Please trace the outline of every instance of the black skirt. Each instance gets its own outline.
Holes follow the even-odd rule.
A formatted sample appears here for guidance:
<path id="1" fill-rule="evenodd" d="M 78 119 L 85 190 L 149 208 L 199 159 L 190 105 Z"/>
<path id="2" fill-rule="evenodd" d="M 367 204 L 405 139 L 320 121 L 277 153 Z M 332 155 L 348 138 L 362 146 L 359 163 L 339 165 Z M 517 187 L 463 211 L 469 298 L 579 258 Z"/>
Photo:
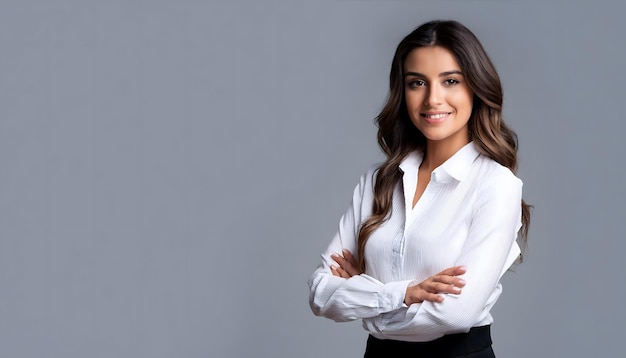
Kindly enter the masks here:
<path id="1" fill-rule="evenodd" d="M 370 335 L 368 338 L 364 358 L 391 358 L 395 357 L 418 358 L 459 358 L 463 357 L 468 358 L 496 358 L 491 346 L 492 342 L 490 332 L 490 325 L 472 328 L 468 333 L 450 334 L 429 342 L 411 342 L 392 340 L 384 340 L 378 339 Z"/>

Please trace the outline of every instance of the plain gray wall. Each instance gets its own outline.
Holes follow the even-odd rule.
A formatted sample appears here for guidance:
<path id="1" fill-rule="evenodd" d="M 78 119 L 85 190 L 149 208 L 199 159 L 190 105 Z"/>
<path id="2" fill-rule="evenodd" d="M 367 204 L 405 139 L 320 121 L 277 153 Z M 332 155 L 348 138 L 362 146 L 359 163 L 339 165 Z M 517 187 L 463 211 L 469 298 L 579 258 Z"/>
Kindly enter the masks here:
<path id="1" fill-rule="evenodd" d="M 534 206 L 527 261 L 504 278 L 504 293 L 494 311 L 494 347 L 499 357 L 569 357 L 618 356 L 623 349 L 626 293 L 621 265 L 626 247 L 623 140 L 626 123 L 624 119 L 625 7 L 617 2 L 591 1 L 139 1 L 4 0 L 0 2 L 0 357 L 360 357 L 367 337 L 358 322 L 339 324 L 311 315 L 306 282 L 335 230 L 360 174 L 382 158 L 376 145 L 374 119 L 386 96 L 388 69 L 398 41 L 421 22 L 437 18 L 461 20 L 478 35 L 498 68 L 505 89 L 505 118 L 519 135 L 524 198 Z"/>

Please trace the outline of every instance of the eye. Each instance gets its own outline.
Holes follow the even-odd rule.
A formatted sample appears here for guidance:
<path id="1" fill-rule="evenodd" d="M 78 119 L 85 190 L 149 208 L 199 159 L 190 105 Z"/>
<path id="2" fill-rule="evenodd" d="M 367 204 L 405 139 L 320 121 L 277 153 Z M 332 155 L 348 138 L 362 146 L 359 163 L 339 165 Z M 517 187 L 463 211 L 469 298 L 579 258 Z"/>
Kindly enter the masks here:
<path id="1" fill-rule="evenodd" d="M 418 79 L 414 79 L 407 82 L 407 86 L 410 88 L 414 88 L 421 87 L 426 85 L 425 81 Z"/>
<path id="2" fill-rule="evenodd" d="M 451 86 L 461 83 L 456 79 L 452 78 L 444 80 L 444 85 L 447 86 Z"/>

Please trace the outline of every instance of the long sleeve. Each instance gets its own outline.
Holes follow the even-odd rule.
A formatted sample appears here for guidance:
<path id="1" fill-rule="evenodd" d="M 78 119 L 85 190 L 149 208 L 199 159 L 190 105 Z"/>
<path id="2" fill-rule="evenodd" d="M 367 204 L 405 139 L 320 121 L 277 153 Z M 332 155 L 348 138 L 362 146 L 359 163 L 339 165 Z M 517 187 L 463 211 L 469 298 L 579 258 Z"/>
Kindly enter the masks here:
<path id="1" fill-rule="evenodd" d="M 355 276 L 348 279 L 333 276 L 330 270 L 330 266 L 335 264 L 330 255 L 334 253 L 341 253 L 342 249 L 346 249 L 353 253 L 356 253 L 356 241 L 359 228 L 364 214 L 370 211 L 371 200 L 365 200 L 369 205 L 364 205 L 364 196 L 372 196 L 372 190 L 371 181 L 375 172 L 371 170 L 363 176 L 354 190 L 352 201 L 347 210 L 340 220 L 338 230 L 327 249 L 322 255 L 322 261 L 311 277 L 308 283 L 310 290 L 309 303 L 314 314 L 332 319 L 336 321 L 346 321 L 377 316 L 383 313 L 395 310 L 403 305 L 404 295 L 410 280 L 384 283 L 366 274 Z"/>
<path id="2" fill-rule="evenodd" d="M 465 243 L 455 264 L 465 266 L 467 271 L 464 277 L 467 283 L 460 295 L 446 295 L 443 303 L 426 302 L 405 307 L 364 320 L 364 327 L 373 334 L 389 338 L 411 341 L 429 341 L 451 333 L 467 332 L 473 326 L 490 319 L 489 310 L 501 293 L 500 278 L 515 260 L 520 252 L 515 240 L 521 224 L 521 181 L 511 174 L 500 171 L 497 175 L 485 178 L 474 204 Z"/>
<path id="3" fill-rule="evenodd" d="M 416 205 L 411 206 L 422 156 L 418 150 L 404 158 L 399 167 L 403 174 L 402 180 L 394 189 L 391 208 L 387 220 L 369 236 L 365 250 L 366 274 L 345 279 L 333 276 L 329 268 L 334 262 L 329 256 L 344 249 L 356 253 L 356 239 L 359 227 L 371 214 L 374 199 L 373 184 L 374 170 L 363 176 L 354 191 L 352 203 L 341 219 L 337 233 L 322 256 L 322 262 L 309 281 L 311 307 L 314 313 L 339 321 L 362 319 L 364 328 L 376 338 L 418 342 L 433 340 L 447 334 L 466 332 L 473 327 L 492 324 L 493 320 L 490 311 L 502 292 L 500 278 L 518 258 L 521 250 L 515 241 L 521 225 L 521 207 L 522 183 L 510 170 L 478 152 L 473 143 L 469 143 L 432 172 L 429 183 Z M 445 269 L 461 265 L 467 268 L 463 277 L 467 283 L 460 294 L 445 294 L 443 303 L 424 302 L 407 306 L 403 302 L 407 287 L 417 284 Z"/>

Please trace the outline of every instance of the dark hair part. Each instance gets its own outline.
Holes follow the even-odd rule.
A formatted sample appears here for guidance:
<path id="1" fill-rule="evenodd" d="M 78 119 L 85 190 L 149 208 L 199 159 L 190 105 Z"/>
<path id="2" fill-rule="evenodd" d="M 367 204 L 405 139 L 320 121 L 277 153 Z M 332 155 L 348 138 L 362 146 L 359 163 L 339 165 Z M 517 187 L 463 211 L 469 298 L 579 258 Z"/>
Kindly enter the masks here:
<path id="1" fill-rule="evenodd" d="M 511 170 L 515 174 L 518 165 L 517 152 L 518 147 L 516 134 L 506 126 L 502 118 L 502 106 L 503 98 L 501 82 L 494 66 L 477 38 L 468 28 L 456 21 L 431 21 L 420 26 L 401 41 L 397 48 L 392 62 L 390 74 L 390 90 L 386 103 L 376 119 L 378 127 L 378 143 L 388 159 L 378 168 L 374 186 L 373 214 L 362 223 L 358 235 L 357 265 L 365 272 L 365 246 L 370 235 L 383 223 L 388 219 L 391 210 L 393 189 L 403 176 L 398 166 L 408 153 L 414 150 L 425 150 L 426 139 L 410 120 L 406 107 L 404 89 L 404 63 L 410 52 L 419 47 L 439 46 L 449 50 L 455 57 L 474 96 L 472 111 L 468 125 L 470 140 L 473 140 L 479 152 Z M 524 252 L 526 246 L 531 207 L 522 200 L 522 226 L 518 234 L 518 241 Z"/>

